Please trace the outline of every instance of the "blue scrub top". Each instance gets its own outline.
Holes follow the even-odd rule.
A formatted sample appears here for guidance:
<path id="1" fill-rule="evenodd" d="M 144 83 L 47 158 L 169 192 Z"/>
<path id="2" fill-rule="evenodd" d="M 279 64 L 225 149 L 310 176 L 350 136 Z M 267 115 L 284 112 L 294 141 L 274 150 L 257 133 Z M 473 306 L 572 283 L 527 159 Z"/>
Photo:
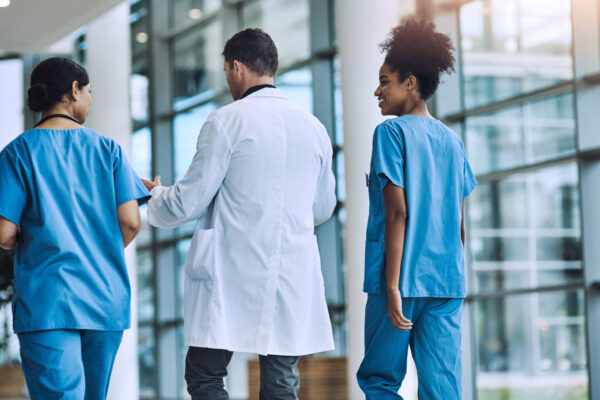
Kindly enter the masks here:
<path id="1" fill-rule="evenodd" d="M 140 204 L 149 199 L 149 194 L 131 167 L 118 144 L 88 128 L 68 130 L 33 129 L 25 132 L 4 148 L 0 155 L 0 215 L 21 227 L 16 256 L 13 304 L 14 328 L 15 333 L 53 329 L 122 330 L 130 327 L 130 285 L 124 257 L 124 247 L 117 216 L 117 206 L 136 198 Z"/>
<path id="2" fill-rule="evenodd" d="M 463 248 L 460 237 L 462 199 L 471 193 L 477 184 L 466 157 L 463 143 L 455 133 L 438 120 L 408 115 L 387 120 L 377 126 L 374 135 L 370 172 L 368 181 L 370 201 L 365 258 L 365 278 L 363 288 L 365 292 L 381 294 L 386 288 L 385 265 L 385 206 L 383 198 L 383 189 L 389 182 L 405 189 L 408 209 L 407 225 L 399 286 L 402 297 L 428 297 L 461 298 L 466 295 Z"/>

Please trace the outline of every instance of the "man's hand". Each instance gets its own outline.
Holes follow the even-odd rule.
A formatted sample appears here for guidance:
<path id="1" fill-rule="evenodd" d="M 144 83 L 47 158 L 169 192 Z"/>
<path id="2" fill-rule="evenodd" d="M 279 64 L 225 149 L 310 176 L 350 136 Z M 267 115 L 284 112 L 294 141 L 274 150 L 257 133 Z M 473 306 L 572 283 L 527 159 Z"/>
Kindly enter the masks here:
<path id="1" fill-rule="evenodd" d="M 402 312 L 402 300 L 400 292 L 397 288 L 393 290 L 388 290 L 388 313 L 394 327 L 401 330 L 410 330 L 414 324 L 411 321 L 405 318 Z"/>
<path id="2" fill-rule="evenodd" d="M 153 181 L 149 181 L 145 179 L 141 178 L 141 180 L 145 186 L 148 191 L 151 191 L 154 187 L 161 186 L 161 178 L 160 176 L 156 176 Z"/>

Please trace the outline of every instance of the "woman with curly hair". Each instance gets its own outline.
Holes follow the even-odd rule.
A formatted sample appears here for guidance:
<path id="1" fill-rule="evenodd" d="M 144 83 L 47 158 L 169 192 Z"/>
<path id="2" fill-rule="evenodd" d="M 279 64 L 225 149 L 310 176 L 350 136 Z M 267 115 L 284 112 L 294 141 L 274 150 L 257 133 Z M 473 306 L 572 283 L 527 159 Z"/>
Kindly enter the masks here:
<path id="1" fill-rule="evenodd" d="M 461 319 L 462 303 L 466 293 L 463 250 L 464 240 L 464 225 L 463 200 L 477 186 L 460 137 L 429 113 L 426 102 L 436 91 L 442 73 L 453 71 L 453 46 L 449 37 L 436 31 L 433 24 L 410 17 L 392 30 L 388 39 L 380 45 L 386 56 L 379 72 L 379 84 L 374 94 L 378 99 L 382 114 L 394 116 L 377 126 L 374 133 L 370 173 L 368 181 L 370 205 L 367 231 L 364 290 L 368 295 L 365 324 L 365 355 L 357 374 L 359 384 L 369 400 L 400 399 L 398 392 L 406 373 L 407 355 L 409 346 L 415 361 L 419 380 L 418 399 L 461 399 Z"/>

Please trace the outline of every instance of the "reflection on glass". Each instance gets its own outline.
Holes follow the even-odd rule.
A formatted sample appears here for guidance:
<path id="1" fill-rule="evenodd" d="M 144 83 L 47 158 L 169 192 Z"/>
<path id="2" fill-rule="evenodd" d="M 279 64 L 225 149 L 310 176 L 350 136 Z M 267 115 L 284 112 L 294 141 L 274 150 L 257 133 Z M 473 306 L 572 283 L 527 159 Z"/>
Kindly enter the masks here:
<path id="1" fill-rule="evenodd" d="M 138 356 L 139 368 L 140 398 L 153 398 L 156 392 L 155 381 L 156 365 L 154 353 L 155 344 L 153 327 L 143 326 L 138 327 Z"/>
<path id="2" fill-rule="evenodd" d="M 183 307 L 184 301 L 183 297 L 184 293 L 185 265 L 186 260 L 191 243 L 191 239 L 186 239 L 178 242 L 176 247 L 177 255 L 177 267 L 176 271 L 177 287 L 177 297 L 179 308 L 176 312 L 178 317 L 183 317 Z"/>
<path id="3" fill-rule="evenodd" d="M 307 66 L 303 68 L 291 71 L 276 77 L 275 84 L 278 88 L 282 90 L 287 97 L 293 102 L 301 106 L 307 111 L 312 112 L 313 108 L 312 72 Z"/>
<path id="4" fill-rule="evenodd" d="M 181 179 L 184 175 L 191 163 L 195 153 L 198 136 L 203 125 L 210 114 L 217 108 L 216 104 L 211 102 L 191 110 L 185 113 L 179 114 L 174 118 L 174 134 L 175 156 L 175 176 L 176 180 Z"/>
<path id="5" fill-rule="evenodd" d="M 469 107 L 485 104 L 535 90 L 573 78 L 571 47 L 570 0 L 478 0 L 469 2 L 461 7 L 460 16 L 461 44 L 464 74 L 465 104 Z"/>
<path id="6" fill-rule="evenodd" d="M 174 73 L 175 109 L 179 109 L 211 96 L 224 85 L 223 61 L 221 55 L 223 50 L 222 27 L 220 21 L 215 21 L 204 27 L 176 38 L 174 42 Z"/>
<path id="7" fill-rule="evenodd" d="M 548 168 L 532 173 L 514 175 L 509 178 L 481 184 L 469 199 L 470 239 L 469 243 L 473 259 L 472 267 L 476 277 L 474 291 L 486 292 L 504 289 L 526 288 L 580 282 L 582 278 L 581 232 L 577 166 L 571 163 Z"/>
<path id="8" fill-rule="evenodd" d="M 152 320 L 154 316 L 154 301 L 153 266 L 151 251 L 137 251 L 137 297 L 138 320 L 141 322 L 147 322 Z"/>
<path id="9" fill-rule="evenodd" d="M 334 68 L 333 76 L 334 80 L 334 101 L 335 123 L 335 145 L 339 146 L 343 146 L 344 142 L 343 125 L 343 109 L 341 83 L 340 64 L 339 57 L 336 55 L 333 62 Z"/>
<path id="10" fill-rule="evenodd" d="M 571 93 L 566 93 L 561 95 L 491 113 L 468 118 L 466 124 L 466 137 L 469 153 L 469 159 L 475 173 L 480 174 L 514 167 L 524 164 L 542 161 L 549 158 L 573 153 L 575 146 L 575 124 L 573 98 Z"/>
<path id="11" fill-rule="evenodd" d="M 148 33 L 149 31 L 148 26 L 149 20 L 147 0 L 139 0 L 137 1 L 132 1 L 130 8 L 131 44 L 132 56 L 135 57 L 148 50 L 148 40 L 149 38 Z"/>
<path id="12" fill-rule="evenodd" d="M 584 322 L 584 300 L 583 291 L 566 291 L 562 292 L 548 292 L 479 300 L 475 304 L 475 320 L 479 361 L 477 382 L 478 396 L 480 400 L 492 399 L 547 400 L 587 399 L 587 370 Z"/>
<path id="13" fill-rule="evenodd" d="M 149 121 L 149 79 L 147 74 L 147 70 L 138 67 L 134 61 L 132 74 L 130 77 L 130 101 L 131 115 L 134 122 L 143 123 Z"/>
<path id="14" fill-rule="evenodd" d="M 211 12 L 214 11 L 220 7 L 221 0 L 170 0 L 170 17 L 169 22 L 171 27 L 178 27 L 200 19 L 204 17 Z"/>
<path id="15" fill-rule="evenodd" d="M 242 8 L 243 27 L 261 28 L 270 35 L 277 46 L 280 66 L 286 66 L 299 59 L 308 57 L 310 53 L 309 10 L 309 0 L 259 0 L 243 3 Z"/>

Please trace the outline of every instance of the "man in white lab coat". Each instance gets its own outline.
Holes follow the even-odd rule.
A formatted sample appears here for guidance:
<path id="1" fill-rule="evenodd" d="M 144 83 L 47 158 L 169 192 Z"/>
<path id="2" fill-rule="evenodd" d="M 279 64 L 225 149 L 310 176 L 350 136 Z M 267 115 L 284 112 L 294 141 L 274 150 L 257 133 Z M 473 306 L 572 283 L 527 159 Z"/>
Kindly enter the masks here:
<path id="1" fill-rule="evenodd" d="M 152 182 L 144 181 L 153 194 L 148 206 L 148 221 L 156 227 L 171 228 L 190 221 L 197 221 L 185 268 L 184 333 L 188 350 L 185 375 L 189 392 L 194 400 L 212 400 L 229 399 L 222 382 L 233 351 L 259 353 L 261 373 L 261 400 L 296 399 L 299 385 L 297 365 L 298 356 L 334 349 L 314 227 L 329 219 L 336 204 L 334 176 L 331 169 L 332 146 L 324 126 L 311 114 L 289 101 L 281 91 L 273 86 L 278 63 L 277 49 L 269 35 L 258 29 L 245 29 L 229 39 L 224 48 L 224 69 L 234 102 L 215 111 L 208 118 L 199 135 L 195 155 L 186 175 L 172 187 L 162 187 L 158 177 Z"/>

